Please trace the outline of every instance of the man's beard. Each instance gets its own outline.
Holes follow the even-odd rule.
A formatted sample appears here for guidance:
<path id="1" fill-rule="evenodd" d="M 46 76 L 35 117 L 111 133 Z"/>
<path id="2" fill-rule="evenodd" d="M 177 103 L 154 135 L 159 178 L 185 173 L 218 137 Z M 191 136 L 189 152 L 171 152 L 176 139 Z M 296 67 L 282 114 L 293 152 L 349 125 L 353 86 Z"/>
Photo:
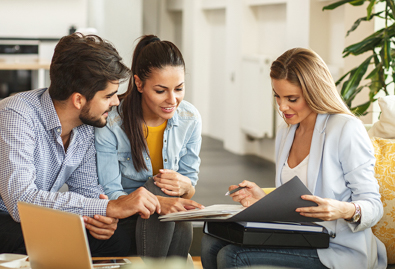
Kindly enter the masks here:
<path id="1" fill-rule="evenodd" d="M 85 124 L 92 126 L 101 128 L 105 126 L 107 122 L 107 121 L 105 118 L 104 121 L 101 117 L 98 119 L 94 119 L 90 114 L 90 106 L 84 106 L 79 117 L 81 121 Z M 107 112 L 111 111 L 110 110 L 106 111 Z"/>

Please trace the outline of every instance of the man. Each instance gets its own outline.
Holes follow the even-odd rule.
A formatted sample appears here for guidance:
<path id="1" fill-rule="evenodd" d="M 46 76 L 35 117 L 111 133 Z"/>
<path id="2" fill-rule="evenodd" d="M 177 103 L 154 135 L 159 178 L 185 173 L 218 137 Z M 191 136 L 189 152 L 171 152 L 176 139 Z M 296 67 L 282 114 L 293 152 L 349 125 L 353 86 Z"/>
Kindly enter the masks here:
<path id="1" fill-rule="evenodd" d="M 24 245 L 17 205 L 18 200 L 83 215 L 87 230 L 92 256 L 121 256 L 127 254 L 130 246 L 130 241 L 121 229 L 117 229 L 118 220 L 137 214 L 147 218 L 156 211 L 160 213 L 160 206 L 156 197 L 144 188 L 116 200 L 109 201 L 97 181 L 93 126 L 98 127 L 105 127 L 108 111 L 119 104 L 117 93 L 119 83 L 130 77 L 130 70 L 121 62 L 121 58 L 111 44 L 96 36 L 86 36 L 76 33 L 62 38 L 56 46 L 50 69 L 51 83 L 49 89 L 40 89 L 24 92 L 0 101 L 0 253 L 26 253 Z M 63 184 L 68 184 L 69 192 L 58 192 Z"/>

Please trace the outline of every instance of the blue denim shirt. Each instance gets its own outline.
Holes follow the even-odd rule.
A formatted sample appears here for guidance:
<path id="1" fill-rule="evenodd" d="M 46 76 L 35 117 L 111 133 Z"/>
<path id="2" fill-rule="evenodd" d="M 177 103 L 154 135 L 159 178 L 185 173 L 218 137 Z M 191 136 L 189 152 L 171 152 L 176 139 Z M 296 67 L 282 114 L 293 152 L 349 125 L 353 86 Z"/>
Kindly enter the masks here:
<path id="1" fill-rule="evenodd" d="M 133 165 L 130 142 L 121 126 L 122 120 L 115 107 L 108 115 L 107 124 L 104 128 L 95 128 L 95 143 L 97 154 L 97 166 L 99 183 L 103 186 L 106 194 L 112 200 L 117 199 L 119 196 L 128 194 L 145 184 L 145 182 L 153 176 L 151 161 L 148 152 L 142 152 L 148 169 L 137 172 Z M 173 117 L 168 120 L 166 128 L 164 132 L 162 155 L 164 168 L 173 170 L 187 177 L 191 180 L 193 186 L 197 184 L 200 161 L 199 155 L 201 146 L 201 117 L 197 109 L 191 104 L 186 101 L 182 101 L 178 107 Z"/>

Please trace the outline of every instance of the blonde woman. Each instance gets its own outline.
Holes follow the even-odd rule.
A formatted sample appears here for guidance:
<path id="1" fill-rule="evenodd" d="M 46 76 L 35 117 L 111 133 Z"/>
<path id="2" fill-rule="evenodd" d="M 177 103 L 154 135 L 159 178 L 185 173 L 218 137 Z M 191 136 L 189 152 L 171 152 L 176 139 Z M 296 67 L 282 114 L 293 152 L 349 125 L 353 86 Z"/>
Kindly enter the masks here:
<path id="1" fill-rule="evenodd" d="M 273 62 L 270 73 L 274 95 L 285 123 L 279 128 L 276 139 L 276 186 L 280 186 L 297 175 L 314 195 L 303 195 L 302 199 L 315 202 L 318 206 L 295 209 L 302 215 L 322 219 L 320 224 L 336 234 L 336 238 L 331 238 L 329 248 L 325 249 L 276 249 L 238 246 L 227 243 L 209 236 L 204 236 L 202 244 L 202 260 L 204 268 L 237 268 L 245 266 L 262 265 L 287 266 L 293 268 L 386 268 L 387 261 L 385 247 L 373 234 L 371 228 L 382 218 L 383 208 L 380 200 L 379 187 L 374 175 L 375 160 L 372 146 L 363 125 L 348 109 L 341 100 L 327 66 L 315 52 L 300 48 L 295 48 L 287 51 Z M 253 182 L 244 181 L 238 185 L 247 187 L 233 194 L 232 199 L 248 207 L 266 194 Z M 230 190 L 238 186 L 230 186 Z"/>

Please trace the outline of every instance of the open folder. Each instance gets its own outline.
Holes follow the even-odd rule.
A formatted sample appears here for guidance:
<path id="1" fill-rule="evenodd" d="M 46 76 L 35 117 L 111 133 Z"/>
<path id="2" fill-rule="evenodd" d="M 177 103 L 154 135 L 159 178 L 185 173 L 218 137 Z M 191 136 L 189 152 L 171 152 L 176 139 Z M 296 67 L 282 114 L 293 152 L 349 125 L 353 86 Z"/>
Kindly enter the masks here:
<path id="1" fill-rule="evenodd" d="M 301 199 L 301 195 L 311 195 L 311 193 L 298 177 L 294 178 L 274 190 L 252 205 L 246 208 L 240 205 L 215 205 L 209 206 L 203 209 L 197 209 L 167 214 L 159 217 L 160 221 L 204 221 L 227 222 L 271 222 L 275 221 L 280 222 L 308 222 L 323 221 L 319 219 L 306 217 L 301 215 L 295 211 L 297 208 L 304 207 L 318 206 L 314 202 Z"/>

